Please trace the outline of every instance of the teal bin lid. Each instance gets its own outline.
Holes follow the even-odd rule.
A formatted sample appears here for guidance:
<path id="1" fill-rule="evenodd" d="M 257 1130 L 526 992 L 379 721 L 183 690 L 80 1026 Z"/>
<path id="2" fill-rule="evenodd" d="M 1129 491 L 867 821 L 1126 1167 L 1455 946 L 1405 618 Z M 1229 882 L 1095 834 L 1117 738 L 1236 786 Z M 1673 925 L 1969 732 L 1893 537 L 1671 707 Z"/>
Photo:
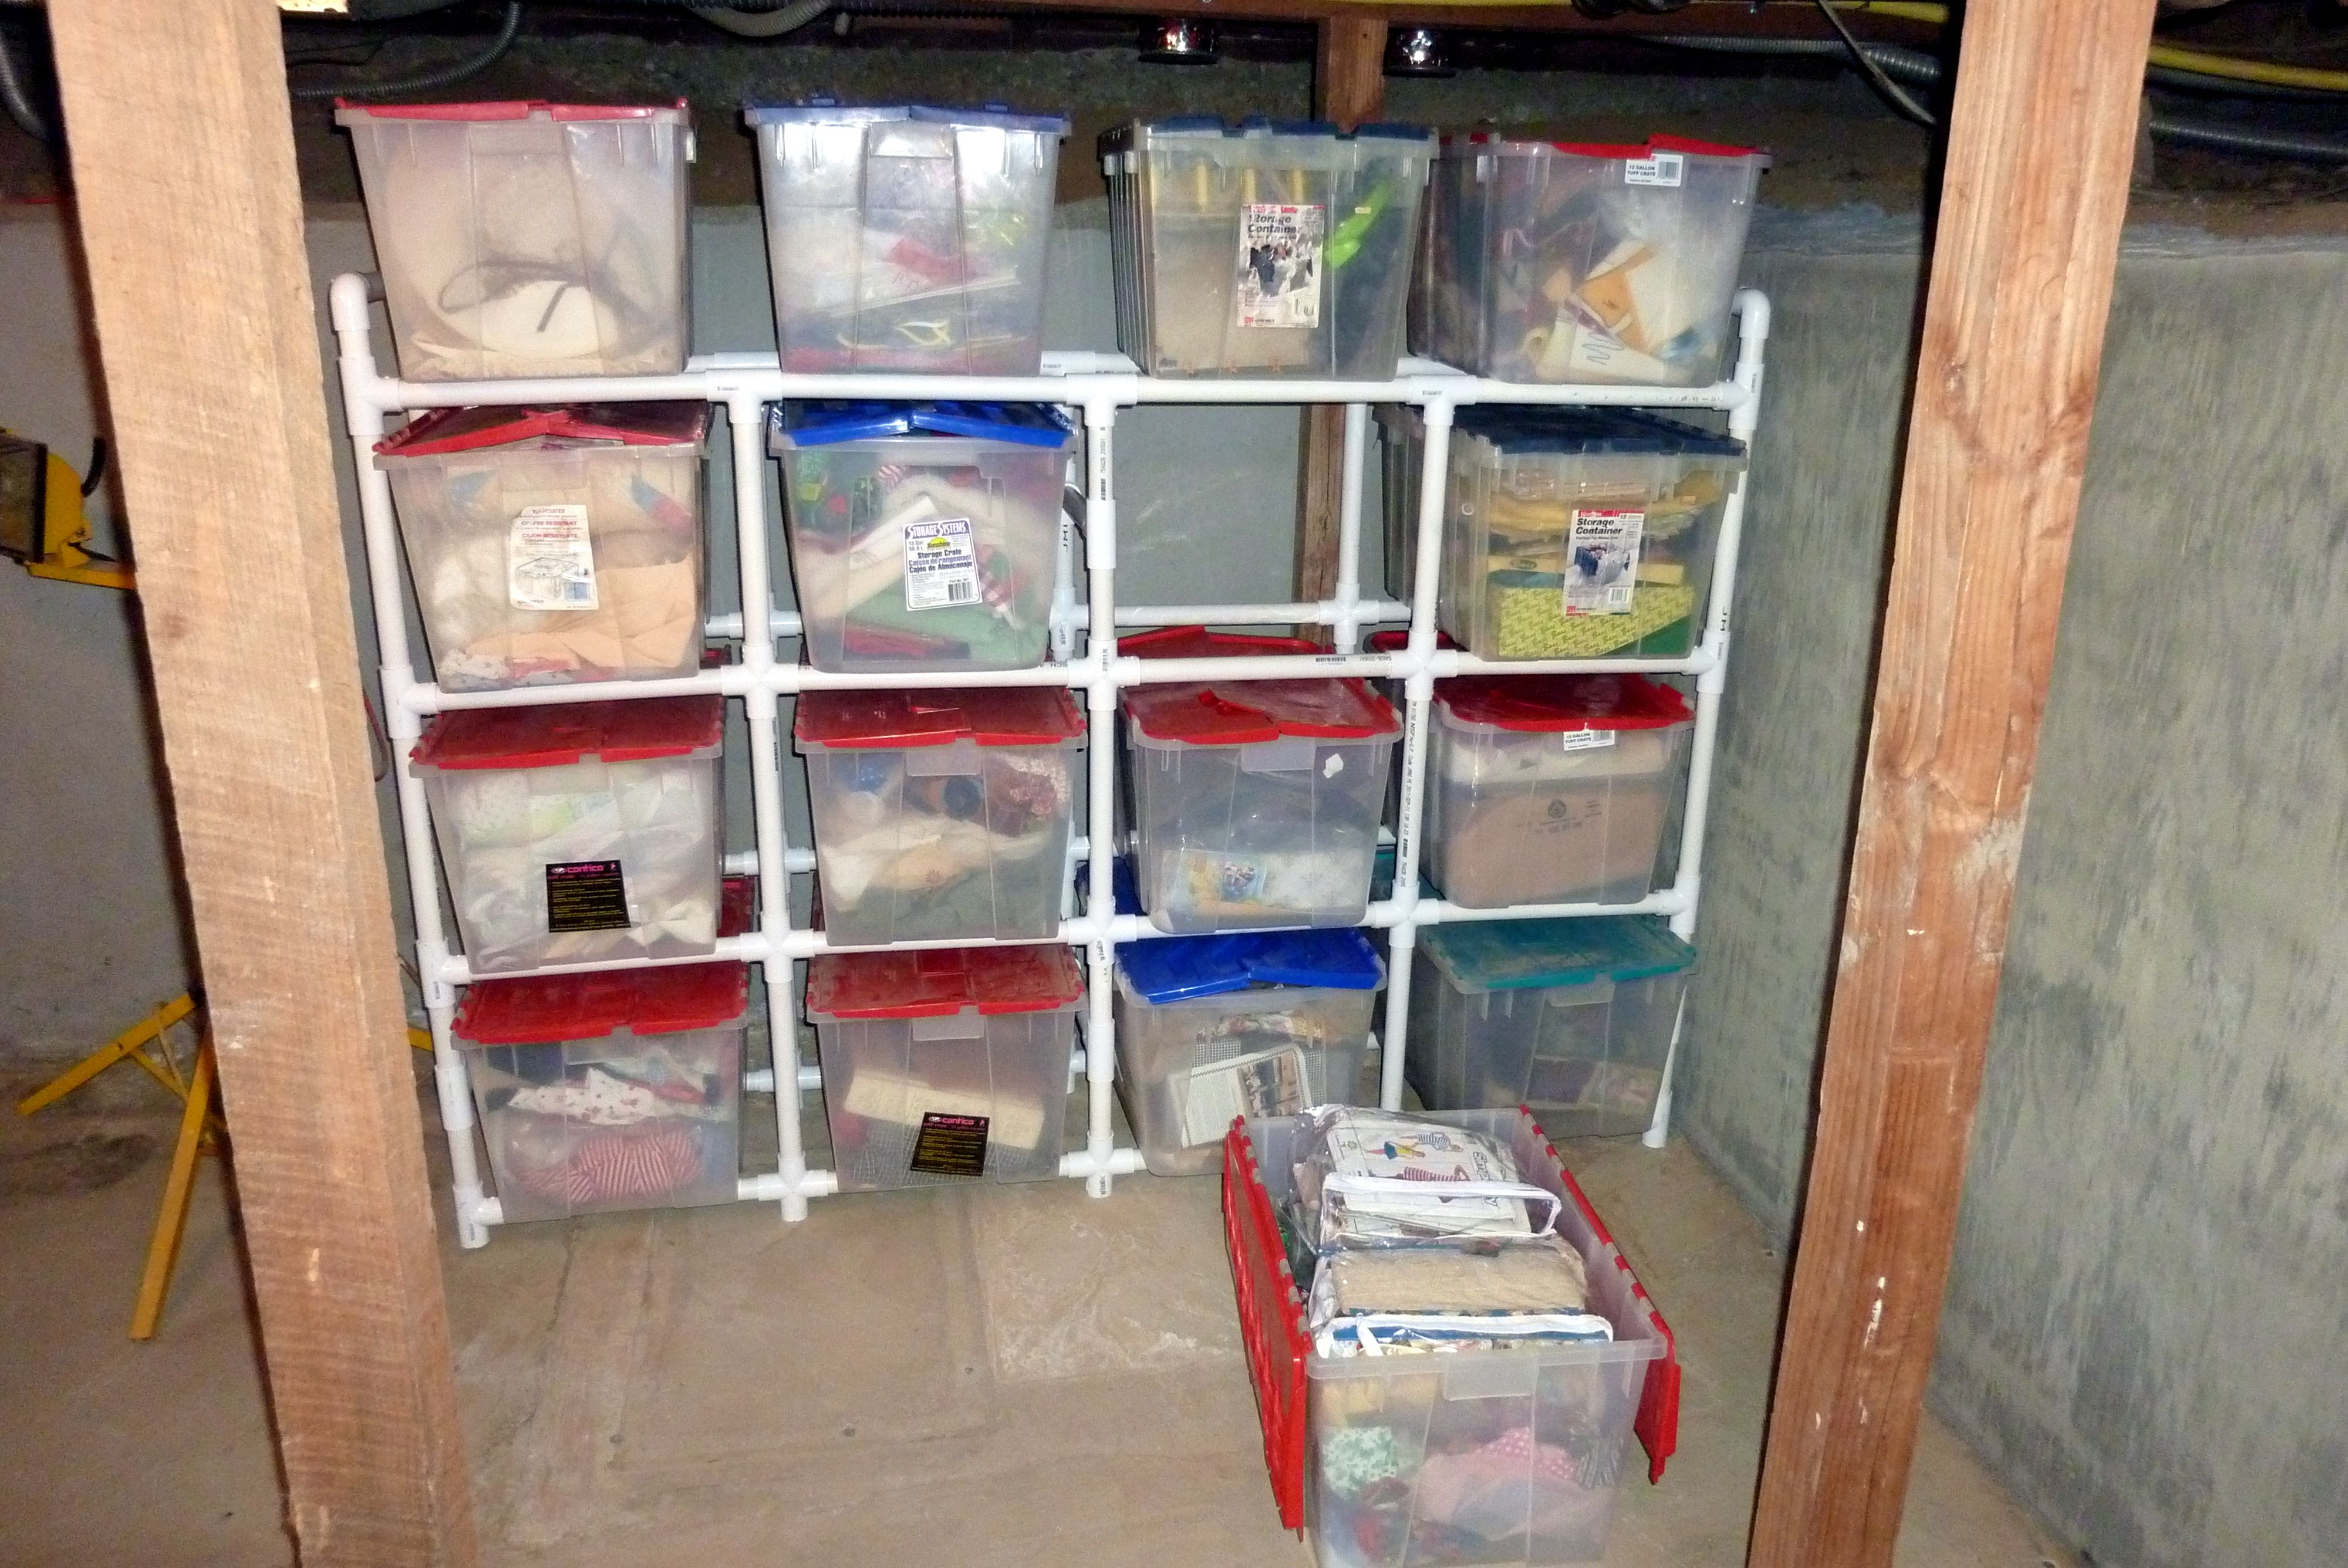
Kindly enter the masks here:
<path id="1" fill-rule="evenodd" d="M 1683 971 L 1694 964 L 1696 949 L 1670 931 L 1663 918 L 1648 915 L 1525 920 L 1505 919 L 1448 922 L 1422 929 L 1417 943 L 1457 990 L 1470 992 L 1588 985 L 1601 980 L 1625 982 Z"/>

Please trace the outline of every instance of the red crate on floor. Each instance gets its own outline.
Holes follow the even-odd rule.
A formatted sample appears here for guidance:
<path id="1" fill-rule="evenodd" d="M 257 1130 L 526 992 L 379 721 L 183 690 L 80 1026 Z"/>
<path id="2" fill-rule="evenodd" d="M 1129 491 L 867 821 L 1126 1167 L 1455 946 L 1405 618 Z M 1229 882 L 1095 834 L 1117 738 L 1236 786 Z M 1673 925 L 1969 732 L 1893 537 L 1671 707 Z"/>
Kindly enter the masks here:
<path id="1" fill-rule="evenodd" d="M 1258 1400 L 1267 1468 L 1283 1526 L 1301 1532 L 1304 1527 L 1309 1435 L 1308 1368 L 1313 1351 L 1306 1327 L 1303 1285 L 1292 1276 L 1249 1124 L 1236 1121 L 1224 1140 L 1223 1215 L 1244 1345 Z M 1618 1337 L 1661 1340 L 1662 1354 L 1648 1363 L 1632 1428 L 1648 1454 L 1650 1481 L 1659 1481 L 1676 1444 L 1680 1375 L 1674 1337 L 1590 1202 L 1528 1110 L 1453 1112 L 1432 1118 L 1496 1134 L 1518 1150 L 1521 1167 L 1527 1153 L 1539 1153 L 1535 1168 L 1522 1170 L 1525 1180 L 1555 1190 L 1570 1203 L 1570 1223 L 1560 1223 L 1560 1234 L 1581 1230 L 1584 1255 L 1595 1286 L 1599 1271 L 1611 1265 L 1629 1288 L 1616 1324 Z"/>

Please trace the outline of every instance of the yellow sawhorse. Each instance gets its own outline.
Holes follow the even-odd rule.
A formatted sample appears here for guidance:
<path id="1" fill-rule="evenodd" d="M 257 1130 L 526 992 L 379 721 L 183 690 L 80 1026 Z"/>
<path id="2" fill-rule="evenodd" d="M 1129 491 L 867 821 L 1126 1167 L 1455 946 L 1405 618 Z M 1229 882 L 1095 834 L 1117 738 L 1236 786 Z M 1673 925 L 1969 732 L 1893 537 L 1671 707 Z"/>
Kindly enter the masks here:
<path id="1" fill-rule="evenodd" d="M 168 1030 L 194 1014 L 193 996 L 183 992 L 17 1103 L 18 1113 L 28 1116 L 58 1101 L 120 1061 L 131 1059 L 183 1102 L 180 1125 L 147 1256 L 129 1334 L 133 1341 L 150 1339 L 158 1329 L 190 1209 L 196 1163 L 201 1153 L 219 1151 L 227 1129 L 215 1109 L 216 1065 L 209 1030 L 201 1030 L 196 1056 L 184 1078 L 164 1041 Z M 427 1052 L 432 1049 L 429 1032 L 410 1026 L 409 1043 Z"/>

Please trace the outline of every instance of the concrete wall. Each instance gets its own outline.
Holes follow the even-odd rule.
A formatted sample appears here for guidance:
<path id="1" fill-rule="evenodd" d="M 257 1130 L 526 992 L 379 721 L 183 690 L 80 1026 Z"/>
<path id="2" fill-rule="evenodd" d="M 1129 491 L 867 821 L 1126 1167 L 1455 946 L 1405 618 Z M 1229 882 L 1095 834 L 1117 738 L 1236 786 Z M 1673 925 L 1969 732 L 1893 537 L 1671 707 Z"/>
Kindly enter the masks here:
<path id="1" fill-rule="evenodd" d="M 2348 257 L 2134 240 L 2123 261 L 1989 1071 L 1933 1388 L 1935 1403 L 2030 1503 L 2105 1564 L 2333 1565 L 2348 1557 L 2348 1389 L 2333 1375 L 2348 1312 L 2348 925 L 2338 893 L 2348 875 Z M 1797 1202 L 1876 603 L 1916 266 L 1900 236 L 1824 231 L 1772 240 L 1752 267 L 1779 310 L 1728 707 L 1682 1128 L 1781 1231 Z"/>

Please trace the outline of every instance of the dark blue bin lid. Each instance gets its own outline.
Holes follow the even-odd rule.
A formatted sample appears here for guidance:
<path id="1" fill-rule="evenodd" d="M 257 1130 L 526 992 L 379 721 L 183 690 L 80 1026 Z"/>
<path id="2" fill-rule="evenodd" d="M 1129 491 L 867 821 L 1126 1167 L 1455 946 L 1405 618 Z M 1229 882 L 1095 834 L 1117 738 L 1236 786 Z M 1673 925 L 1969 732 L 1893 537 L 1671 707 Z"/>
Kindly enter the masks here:
<path id="1" fill-rule="evenodd" d="M 1074 441 L 1073 425 L 1061 411 L 1048 405 L 951 402 L 890 403 L 860 401 L 820 401 L 776 405 L 769 415 L 770 444 L 776 447 L 804 447 L 912 436 L 918 434 L 974 438 L 1041 448 L 1064 449 Z"/>
<path id="2" fill-rule="evenodd" d="M 975 110 L 911 105 L 883 106 L 845 106 L 821 96 L 798 105 L 744 102 L 745 121 L 752 127 L 783 123 L 864 124 L 895 121 L 966 126 L 1065 136 L 1070 130 L 1070 121 L 1062 116 L 1018 114 L 1001 104 L 990 104 Z"/>
<path id="3" fill-rule="evenodd" d="M 1154 938 L 1118 947 L 1117 962 L 1134 991 L 1153 1003 L 1165 1003 L 1271 986 L 1313 987 L 1361 990 L 1374 990 L 1383 982 L 1383 966 L 1367 938 L 1354 927 Z"/>
<path id="4" fill-rule="evenodd" d="M 1507 455 L 1652 455 L 1745 458 L 1744 442 L 1641 410 L 1605 408 L 1562 408 L 1550 410 L 1472 405 L 1457 411 L 1456 428 L 1488 441 Z"/>
<path id="5" fill-rule="evenodd" d="M 1447 922 L 1421 930 L 1417 944 L 1457 989 L 1469 992 L 1587 985 L 1601 980 L 1625 982 L 1683 971 L 1695 963 L 1696 949 L 1670 931 L 1663 918 L 1645 915 L 1520 920 L 1506 919 Z"/>

